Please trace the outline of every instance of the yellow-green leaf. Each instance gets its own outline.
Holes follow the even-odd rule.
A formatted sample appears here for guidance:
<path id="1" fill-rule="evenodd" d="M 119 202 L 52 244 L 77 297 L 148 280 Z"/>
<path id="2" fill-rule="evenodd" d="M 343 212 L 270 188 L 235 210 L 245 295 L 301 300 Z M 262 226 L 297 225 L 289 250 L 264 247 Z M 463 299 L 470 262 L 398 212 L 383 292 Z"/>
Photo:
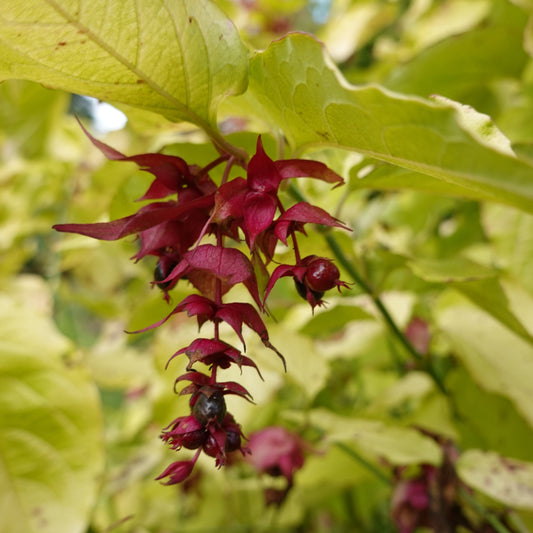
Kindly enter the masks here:
<path id="1" fill-rule="evenodd" d="M 451 344 L 454 353 L 466 368 L 474 380 L 487 391 L 497 393 L 511 400 L 518 411 L 533 428 L 533 408 L 531 400 L 533 393 L 533 350 L 532 345 L 516 335 L 488 314 L 464 301 L 464 303 L 456 304 L 439 311 L 437 315 L 437 321 L 439 328 L 446 336 Z"/>
<path id="2" fill-rule="evenodd" d="M 249 111 L 255 108 L 257 115 L 274 127 L 282 130 L 293 150 L 299 151 L 312 144 L 328 144 L 353 150 L 370 157 L 429 176 L 445 182 L 448 193 L 463 196 L 466 188 L 470 197 L 508 204 L 533 213 L 533 165 L 510 154 L 501 152 L 502 140 L 498 140 L 500 150 L 493 149 L 493 142 L 472 134 L 473 125 L 464 113 L 449 103 L 437 102 L 391 92 L 377 85 L 352 86 L 342 76 L 325 53 L 321 44 L 310 36 L 302 34 L 292 34 L 281 40 L 273 42 L 265 51 L 257 54 L 250 63 L 250 90 L 245 96 Z M 403 179 L 411 179 L 407 173 Z"/>
<path id="3" fill-rule="evenodd" d="M 516 508 L 533 510 L 533 463 L 525 462 L 503 457 L 493 452 L 484 452 L 480 450 L 467 450 L 459 459 L 457 463 L 457 470 L 460 477 L 467 484 L 506 505 Z"/>
<path id="4" fill-rule="evenodd" d="M 370 455 L 377 458 L 384 458 L 391 463 L 398 465 L 426 463 L 437 465 L 441 460 L 441 450 L 435 442 L 418 431 L 410 428 L 388 425 L 376 420 L 358 419 L 339 416 L 324 409 L 316 409 L 311 412 L 310 418 L 314 424 L 324 430 L 329 442 L 340 442 L 356 448 L 366 455 Z"/>
<path id="5" fill-rule="evenodd" d="M 98 393 L 89 375 L 76 365 L 66 365 L 61 358 L 70 344 L 57 330 L 46 312 L 41 312 L 33 302 L 22 303 L 15 297 L 3 295 L 0 299 L 0 510 L 0 531 L 14 533 L 81 533 L 87 530 L 90 514 L 94 506 L 103 466 L 103 438 L 101 414 Z"/>
<path id="6" fill-rule="evenodd" d="M 38 82 L 50 87 L 122 103 L 156 112 L 174 121 L 185 120 L 207 128 L 215 126 L 217 106 L 225 96 L 242 92 L 246 88 L 247 53 L 235 27 L 217 6 L 207 0 L 36 0 L 30 2 L 19 0 L 1 0 L 0 8 L 0 79 L 19 78 Z"/>

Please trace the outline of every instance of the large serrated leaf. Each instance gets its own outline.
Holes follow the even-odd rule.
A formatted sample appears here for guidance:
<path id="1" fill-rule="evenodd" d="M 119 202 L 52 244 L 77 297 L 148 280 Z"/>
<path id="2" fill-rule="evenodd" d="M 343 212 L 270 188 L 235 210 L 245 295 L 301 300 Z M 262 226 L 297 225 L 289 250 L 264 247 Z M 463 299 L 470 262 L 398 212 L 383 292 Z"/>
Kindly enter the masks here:
<path id="1" fill-rule="evenodd" d="M 293 150 L 301 150 L 311 144 L 329 144 L 353 150 L 374 158 L 442 180 L 461 197 L 465 187 L 471 191 L 471 196 L 509 204 L 533 213 L 533 166 L 511 155 L 502 153 L 476 137 L 463 126 L 463 118 L 455 106 L 440 102 L 435 102 L 393 93 L 377 85 L 358 87 L 349 85 L 327 57 L 321 44 L 310 36 L 302 34 L 290 34 L 286 38 L 272 43 L 269 48 L 252 59 L 250 67 L 250 87 L 246 97 L 248 103 L 253 102 L 257 114 L 283 131 Z"/>
<path id="2" fill-rule="evenodd" d="M 38 312 L 32 304 L 22 305 L 5 295 L 0 300 L 0 506 L 0 531 L 14 533 L 81 533 L 87 530 L 90 513 L 94 505 L 100 476 L 103 468 L 103 446 L 102 423 L 97 392 L 87 373 L 75 366 L 67 367 L 60 359 L 69 345 L 46 315 Z"/>
<path id="3" fill-rule="evenodd" d="M 246 88 L 247 53 L 235 27 L 219 8 L 207 0 L 37 0 L 30 2 L 19 0 L 1 0 L 0 8 L 0 79 L 20 78 L 38 82 L 50 87 L 122 103 L 156 112 L 172 120 L 186 120 L 204 127 L 214 126 L 217 106 L 225 96 L 242 92 Z"/>

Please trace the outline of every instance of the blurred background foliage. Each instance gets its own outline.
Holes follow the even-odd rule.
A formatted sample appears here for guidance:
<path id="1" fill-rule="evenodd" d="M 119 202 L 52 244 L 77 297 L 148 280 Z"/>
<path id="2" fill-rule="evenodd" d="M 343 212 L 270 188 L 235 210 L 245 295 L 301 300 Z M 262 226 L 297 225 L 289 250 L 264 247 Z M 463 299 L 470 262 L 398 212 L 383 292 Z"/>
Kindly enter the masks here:
<path id="1" fill-rule="evenodd" d="M 94 108 L 80 108 L 80 99 L 21 80 L 0 83 L 0 287 L 3 304 L 0 349 L 5 355 L 14 343 L 28 359 L 27 372 L 45 355 L 56 362 L 64 383 L 78 380 L 77 410 L 69 415 L 79 422 L 69 488 L 87 487 L 80 497 L 78 519 L 53 531 L 162 533 L 223 531 L 392 532 L 391 499 L 394 488 L 380 476 L 398 466 L 416 474 L 419 464 L 441 464 L 441 449 L 429 435 L 452 440 L 460 451 L 481 450 L 524 462 L 527 475 L 516 490 L 517 480 L 495 476 L 492 492 L 476 483 L 476 472 L 466 463 L 461 475 L 478 493 L 484 511 L 464 505 L 482 523 L 486 513 L 505 514 L 510 531 L 533 531 L 533 275 L 533 217 L 502 205 L 395 187 L 395 174 L 407 171 L 332 148 L 308 152 L 346 177 L 347 185 L 330 193 L 320 182 L 297 184 L 310 201 L 337 214 L 354 232 L 335 235 L 341 250 L 379 293 L 394 320 L 423 355 L 431 353 L 433 367 L 447 387 L 445 395 L 389 332 L 368 296 L 357 284 L 342 295 L 328 294 L 328 306 L 312 314 L 285 278 L 272 293 L 268 323 L 272 341 L 287 356 L 288 372 L 252 336 L 246 342 L 265 379 L 246 369 L 235 379 L 252 391 L 256 405 L 230 399 L 228 407 L 247 434 L 271 424 L 283 425 L 306 437 L 313 449 L 282 506 L 266 506 L 263 493 L 278 480 L 258 476 L 242 461 L 217 472 L 209 459 L 200 463 L 199 474 L 182 486 L 167 488 L 152 480 L 173 457 L 158 439 L 160 428 L 187 411 L 186 399 L 173 394 L 173 380 L 185 367 L 180 357 L 165 371 L 167 358 L 196 335 L 196 322 L 179 315 L 162 328 L 133 336 L 123 332 L 145 327 L 166 315 L 169 309 L 158 290 L 151 287 L 154 264 L 130 262 L 137 246 L 133 238 L 111 243 L 52 232 L 51 225 L 69 221 L 90 222 L 125 216 L 137 210 L 133 201 L 143 193 L 149 177 L 130 163 L 109 162 L 93 147 L 74 120 L 73 110 L 89 122 L 99 138 L 127 155 L 162 150 L 203 166 L 215 157 L 214 149 L 196 129 L 124 107 L 128 122 L 121 130 L 104 132 L 107 126 L 94 118 Z M 251 49 L 262 49 L 291 30 L 311 32 L 324 42 L 333 60 L 351 83 L 378 83 L 391 90 L 424 97 L 437 94 L 465 103 L 491 116 L 519 154 L 533 159 L 533 83 L 531 3 L 499 0 L 219 0 Z M 35 406 L 7 380 L 1 407 L 13 416 L 21 405 L 27 417 Z M 253 151 L 257 132 L 240 131 L 240 123 L 228 116 L 222 125 L 232 142 Z M 310 230 L 301 252 L 332 255 L 322 233 Z M 173 290 L 172 301 L 177 303 L 190 289 L 183 281 Z M 375 172 L 374 189 L 363 188 L 357 178 Z M 3 379 L 19 364 L 4 357 Z M 266 137 L 267 153 L 276 158 L 277 143 Z M 55 391 L 53 400 L 66 409 L 62 391 Z M 12 508 L 23 516 L 31 511 L 19 503 Z M 14 440 L 1 440 L 3 456 Z M 60 447 L 64 436 L 50 437 Z M 37 442 L 27 453 L 36 454 Z"/>

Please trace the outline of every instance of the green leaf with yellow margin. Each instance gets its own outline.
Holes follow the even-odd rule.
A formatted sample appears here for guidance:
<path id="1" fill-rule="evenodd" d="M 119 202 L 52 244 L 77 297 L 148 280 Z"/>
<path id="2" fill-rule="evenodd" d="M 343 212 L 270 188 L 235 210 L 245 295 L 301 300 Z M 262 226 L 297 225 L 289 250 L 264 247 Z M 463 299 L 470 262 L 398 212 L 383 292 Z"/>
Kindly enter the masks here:
<path id="1" fill-rule="evenodd" d="M 233 24 L 216 5 L 207 0 L 36 0 L 30 2 L 19 0 L 0 0 L 0 80 L 15 78 L 31 80 L 52 88 L 95 97 L 102 100 L 126 104 L 158 113 L 173 121 L 186 120 L 207 129 L 216 126 L 217 105 L 226 95 L 242 93 L 246 88 L 248 59 L 246 50 Z"/>
<path id="2" fill-rule="evenodd" d="M 464 257 L 456 256 L 449 258 L 440 259 L 418 258 L 412 258 L 406 263 L 415 275 L 429 282 L 446 283 L 455 288 L 471 301 L 518 335 L 533 345 L 533 338 L 511 308 L 510 303 L 502 286 L 496 270 L 474 262 Z"/>

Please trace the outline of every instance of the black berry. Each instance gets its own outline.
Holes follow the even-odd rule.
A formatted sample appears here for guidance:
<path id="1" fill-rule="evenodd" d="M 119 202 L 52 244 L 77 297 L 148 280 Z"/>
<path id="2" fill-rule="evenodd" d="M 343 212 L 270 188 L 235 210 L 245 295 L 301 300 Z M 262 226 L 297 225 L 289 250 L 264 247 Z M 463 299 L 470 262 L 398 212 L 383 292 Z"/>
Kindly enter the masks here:
<path id="1" fill-rule="evenodd" d="M 308 299 L 307 297 L 308 291 L 311 293 L 315 301 L 317 302 L 321 300 L 324 294 L 324 291 L 316 291 L 309 288 L 306 284 L 301 282 L 294 278 L 295 285 L 298 293 L 304 300 Z"/>
<path id="2" fill-rule="evenodd" d="M 226 414 L 226 405 L 222 394 L 217 391 L 213 392 L 209 395 L 204 394 L 200 389 L 195 398 L 194 404 L 192 408 L 192 414 L 201 425 L 207 425 L 210 421 L 215 420 L 221 425 Z"/>

